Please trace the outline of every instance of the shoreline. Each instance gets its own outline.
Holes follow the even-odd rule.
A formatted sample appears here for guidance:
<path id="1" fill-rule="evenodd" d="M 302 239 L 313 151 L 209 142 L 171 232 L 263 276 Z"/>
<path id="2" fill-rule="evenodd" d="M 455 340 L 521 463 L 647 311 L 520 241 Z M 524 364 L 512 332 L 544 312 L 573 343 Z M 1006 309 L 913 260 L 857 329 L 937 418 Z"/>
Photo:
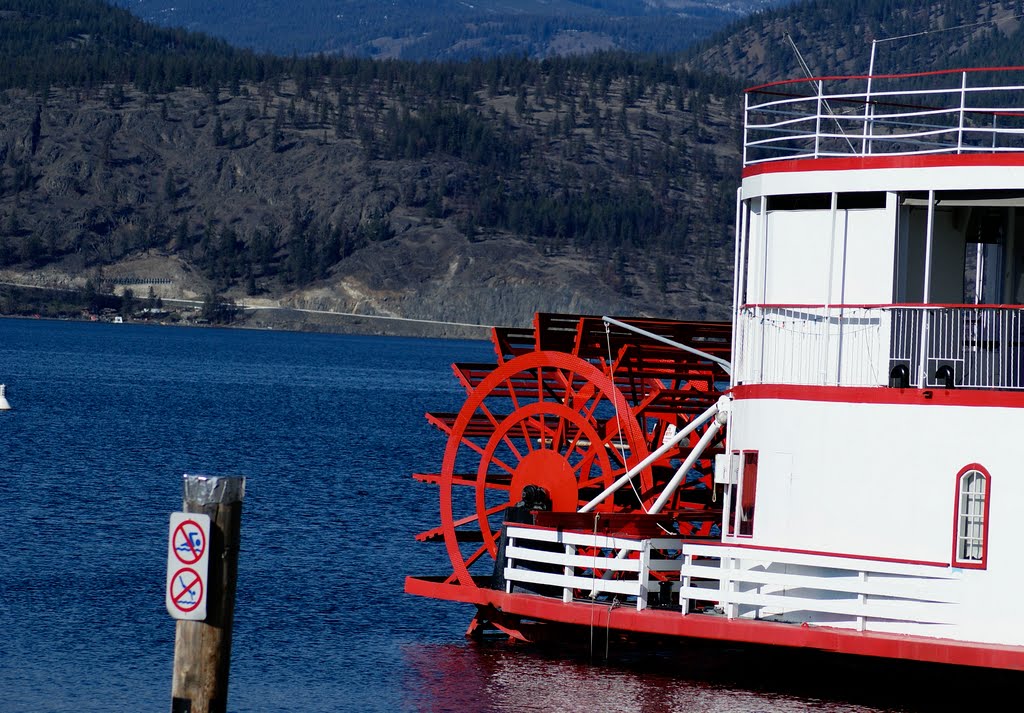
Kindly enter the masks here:
<path id="1" fill-rule="evenodd" d="M 36 321 L 40 320 L 99 324 L 181 328 L 246 330 L 263 332 L 270 331 L 315 334 L 332 334 L 356 336 L 372 336 L 406 338 L 451 339 L 475 341 L 488 341 L 491 327 L 390 317 L 381 317 L 370 315 L 345 315 L 353 321 L 350 325 L 319 323 L 307 320 L 285 320 L 278 322 L 253 323 L 251 316 L 255 312 L 276 311 L 306 312 L 290 308 L 265 308 L 258 310 L 246 309 L 247 314 L 232 323 L 205 323 L 198 321 L 163 321 L 128 317 L 119 322 L 94 315 L 93 318 L 66 315 L 22 314 L 0 313 L 0 319 Z M 402 320 L 420 328 L 391 330 L 376 329 L 371 322 L 375 320 Z M 454 327 L 451 332 L 428 328 L 434 325 L 450 325 Z M 341 317 L 341 313 L 315 313 Z M 487 329 L 486 334 L 480 332 Z"/>

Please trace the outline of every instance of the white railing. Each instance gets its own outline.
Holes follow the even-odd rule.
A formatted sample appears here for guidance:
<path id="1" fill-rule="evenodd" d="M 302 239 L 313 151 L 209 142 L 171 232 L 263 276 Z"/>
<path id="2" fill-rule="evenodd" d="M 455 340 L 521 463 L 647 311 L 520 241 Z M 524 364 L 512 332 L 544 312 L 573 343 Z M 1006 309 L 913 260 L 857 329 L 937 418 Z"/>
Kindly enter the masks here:
<path id="1" fill-rule="evenodd" d="M 748 89 L 746 96 L 744 140 L 744 165 L 794 158 L 879 154 L 896 155 L 1007 151 L 1024 151 L 1024 68 L 1013 67 L 994 70 L 956 70 L 923 74 L 834 77 L 779 82 Z"/>
<path id="2" fill-rule="evenodd" d="M 682 614 L 716 608 L 728 618 L 745 618 L 800 623 L 818 623 L 864 631 L 887 628 L 882 622 L 908 622 L 924 625 L 947 625 L 957 623 L 961 615 L 961 572 L 948 567 L 879 561 L 712 545 L 686 544 L 683 548 L 680 597 Z"/>
<path id="3" fill-rule="evenodd" d="M 506 591 L 511 592 L 519 585 L 533 591 L 557 590 L 564 602 L 570 602 L 577 598 L 595 600 L 605 595 L 618 598 L 621 603 L 635 604 L 638 611 L 647 608 L 651 591 L 660 592 L 663 579 L 656 576 L 654 572 L 671 573 L 671 579 L 676 580 L 680 559 L 665 557 L 665 552 L 678 551 L 681 540 L 674 538 L 647 539 L 643 540 L 566 531 L 507 525 L 508 546 L 506 550 L 507 562 L 505 570 Z"/>
<path id="4" fill-rule="evenodd" d="M 713 613 L 732 619 L 755 619 L 797 623 L 811 623 L 862 630 L 892 630 L 896 622 L 923 627 L 946 626 L 957 623 L 962 615 L 961 571 L 946 566 L 871 560 L 700 543 L 673 538 L 635 539 L 561 530 L 507 525 L 508 559 L 504 572 L 507 592 L 523 591 L 556 598 L 564 602 L 617 600 L 620 604 L 634 604 L 639 612 L 647 608 L 651 592 L 659 592 L 662 606 L 679 597 L 671 607 L 682 614 Z"/>
<path id="5" fill-rule="evenodd" d="M 1024 307 L 895 305 L 859 306 L 784 306 L 760 305 L 743 307 L 737 321 L 737 352 L 734 358 L 737 383 L 762 384 L 986 388 L 991 389 L 1024 389 Z"/>

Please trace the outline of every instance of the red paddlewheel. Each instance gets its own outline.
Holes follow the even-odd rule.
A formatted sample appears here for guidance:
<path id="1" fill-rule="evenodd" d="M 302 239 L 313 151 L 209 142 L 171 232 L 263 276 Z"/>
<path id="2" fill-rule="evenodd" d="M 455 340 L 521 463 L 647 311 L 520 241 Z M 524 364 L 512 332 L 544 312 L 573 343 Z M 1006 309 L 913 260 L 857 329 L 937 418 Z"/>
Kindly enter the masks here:
<path id="1" fill-rule="evenodd" d="M 535 350 L 499 364 L 474 387 L 451 425 L 440 476 L 440 527 L 453 567 L 452 579 L 465 586 L 475 586 L 469 569 L 475 565 L 482 573 L 484 562 L 493 567 L 505 508 L 519 502 L 525 485 L 538 485 L 551 496 L 553 512 L 575 512 L 648 454 L 647 438 L 633 407 L 606 373 L 590 362 L 568 353 Z M 634 479 L 640 497 L 628 486 L 597 508 L 604 511 L 641 509 L 641 499 L 653 501 L 651 476 L 647 470 Z"/>

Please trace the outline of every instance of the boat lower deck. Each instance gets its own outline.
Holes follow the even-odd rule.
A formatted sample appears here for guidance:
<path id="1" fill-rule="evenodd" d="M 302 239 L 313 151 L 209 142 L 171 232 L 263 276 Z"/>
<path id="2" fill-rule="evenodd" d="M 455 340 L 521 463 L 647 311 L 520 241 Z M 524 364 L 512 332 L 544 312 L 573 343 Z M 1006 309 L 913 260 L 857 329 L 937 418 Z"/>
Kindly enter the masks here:
<path id="1" fill-rule="evenodd" d="M 929 637 L 859 631 L 822 626 L 731 618 L 717 613 L 691 613 L 683 616 L 678 609 L 642 608 L 599 601 L 570 601 L 521 592 L 510 593 L 488 588 L 483 579 L 468 587 L 439 578 L 409 576 L 405 582 L 405 590 L 408 594 L 477 605 L 478 613 L 475 624 L 489 623 L 514 636 L 528 631 L 531 625 L 550 623 L 631 634 L 665 636 L 811 649 L 835 653 L 1024 671 L 1024 647 L 974 643 Z"/>

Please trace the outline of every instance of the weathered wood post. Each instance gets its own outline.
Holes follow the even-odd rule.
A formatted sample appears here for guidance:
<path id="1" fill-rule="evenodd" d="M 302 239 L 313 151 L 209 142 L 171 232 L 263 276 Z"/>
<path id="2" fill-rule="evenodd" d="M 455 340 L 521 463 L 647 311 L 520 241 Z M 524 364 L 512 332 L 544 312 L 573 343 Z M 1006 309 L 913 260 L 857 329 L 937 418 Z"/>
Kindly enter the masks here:
<path id="1" fill-rule="evenodd" d="M 172 713 L 226 713 L 231 644 L 236 588 L 242 504 L 244 498 L 245 478 L 240 476 L 207 476 L 185 474 L 184 479 L 184 513 L 206 514 L 210 517 L 209 536 L 209 566 L 205 592 L 200 591 L 200 596 L 206 596 L 206 620 L 178 620 L 176 626 L 174 664 L 172 684 Z"/>

